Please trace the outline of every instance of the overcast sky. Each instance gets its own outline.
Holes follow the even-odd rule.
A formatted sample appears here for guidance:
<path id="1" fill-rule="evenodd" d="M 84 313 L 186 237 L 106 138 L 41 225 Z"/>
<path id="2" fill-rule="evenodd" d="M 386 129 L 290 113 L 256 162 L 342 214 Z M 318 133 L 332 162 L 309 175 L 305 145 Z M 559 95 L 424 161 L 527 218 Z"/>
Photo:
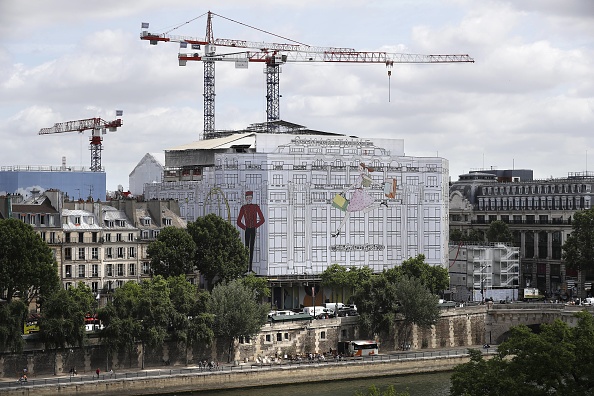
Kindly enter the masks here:
<path id="1" fill-rule="evenodd" d="M 207 10 L 223 16 L 213 18 L 214 37 L 269 42 L 287 42 L 264 31 L 312 46 L 353 48 L 357 50 L 433 54 L 469 54 L 476 63 L 395 65 L 389 82 L 385 66 L 378 64 L 289 63 L 282 67 L 280 118 L 313 129 L 363 137 L 403 138 L 407 156 L 442 156 L 449 161 L 451 178 L 480 168 L 533 169 L 536 178 L 566 177 L 569 172 L 594 171 L 594 1 L 590 0 L 315 0 L 208 0 L 105 0 L 93 2 L 76 0 L 0 0 L 0 166 L 29 165 L 60 165 L 64 155 L 71 166 L 90 166 L 89 132 L 38 136 L 39 129 L 60 122 L 95 117 L 114 120 L 116 108 L 124 111 L 122 129 L 104 136 L 102 161 L 107 173 L 107 189 L 128 188 L 128 175 L 147 152 L 158 152 L 199 139 L 203 126 L 203 64 L 190 61 L 186 67 L 178 67 L 178 44 L 164 42 L 154 47 L 139 39 L 141 22 L 150 22 L 150 32 L 162 33 L 181 25 L 169 34 L 205 37 Z M 248 70 L 235 69 L 233 63 L 216 63 L 216 129 L 237 129 L 266 120 L 265 79 L 262 64 L 251 64 Z"/>

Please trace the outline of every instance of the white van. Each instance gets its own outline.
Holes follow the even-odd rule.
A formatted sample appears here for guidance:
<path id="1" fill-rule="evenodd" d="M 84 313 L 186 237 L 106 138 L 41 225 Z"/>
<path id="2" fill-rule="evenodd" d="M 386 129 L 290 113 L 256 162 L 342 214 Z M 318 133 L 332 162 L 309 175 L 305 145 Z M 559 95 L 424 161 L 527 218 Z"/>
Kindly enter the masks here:
<path id="1" fill-rule="evenodd" d="M 304 307 L 303 309 L 303 313 L 307 313 L 311 316 L 316 317 L 322 314 L 332 314 L 333 316 L 334 312 L 333 311 L 323 306 L 310 306 L 308 307 Z"/>

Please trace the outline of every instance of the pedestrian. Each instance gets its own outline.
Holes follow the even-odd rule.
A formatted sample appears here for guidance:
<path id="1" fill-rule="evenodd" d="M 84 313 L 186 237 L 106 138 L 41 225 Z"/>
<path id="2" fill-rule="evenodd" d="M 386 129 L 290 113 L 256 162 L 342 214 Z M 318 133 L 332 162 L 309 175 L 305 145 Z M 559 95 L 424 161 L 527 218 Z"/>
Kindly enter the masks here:
<path id="1" fill-rule="evenodd" d="M 114 374 L 113 369 L 110 369 L 109 374 L 110 378 L 112 378 L 113 374 Z"/>
<path id="2" fill-rule="evenodd" d="M 100 374 L 100 370 L 98 367 L 95 372 L 96 372 L 97 378 L 99 378 Z"/>

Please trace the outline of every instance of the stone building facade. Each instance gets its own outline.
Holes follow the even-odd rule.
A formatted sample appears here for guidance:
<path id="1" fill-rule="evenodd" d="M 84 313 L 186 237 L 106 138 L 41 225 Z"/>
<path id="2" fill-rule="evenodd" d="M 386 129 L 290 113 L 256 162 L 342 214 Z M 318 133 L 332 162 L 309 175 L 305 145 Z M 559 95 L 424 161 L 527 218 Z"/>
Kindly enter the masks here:
<path id="1" fill-rule="evenodd" d="M 571 219 L 577 211 L 590 209 L 594 200 L 594 174 L 589 172 L 569 173 L 567 177 L 533 181 L 531 173 L 523 170 L 521 175 L 503 178 L 495 171 L 479 171 L 460 176 L 459 180 L 450 185 L 450 228 L 464 231 L 475 230 L 484 234 L 492 221 L 500 220 L 508 224 L 514 238 L 513 244 L 520 248 L 520 287 L 536 287 L 542 292 L 553 298 L 585 297 L 592 294 L 591 285 L 594 274 L 586 273 L 568 269 L 562 259 L 562 247 L 572 230 Z"/>

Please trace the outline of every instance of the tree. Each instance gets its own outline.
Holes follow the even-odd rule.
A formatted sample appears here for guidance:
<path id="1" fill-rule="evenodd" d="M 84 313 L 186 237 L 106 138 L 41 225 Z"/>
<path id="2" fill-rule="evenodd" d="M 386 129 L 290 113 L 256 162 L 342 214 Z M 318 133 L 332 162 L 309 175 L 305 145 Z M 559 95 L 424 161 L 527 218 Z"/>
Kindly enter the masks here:
<path id="1" fill-rule="evenodd" d="M 135 282 L 127 282 L 121 287 L 116 289 L 112 298 L 105 307 L 99 310 L 98 316 L 105 327 L 99 333 L 103 344 L 107 346 L 109 352 L 113 352 L 121 350 L 127 352 L 129 360 L 130 368 L 132 364 L 132 354 L 136 346 L 136 342 L 140 333 L 140 322 L 135 318 L 141 292 L 141 286 Z"/>
<path id="2" fill-rule="evenodd" d="M 15 298 L 22 299 L 27 306 L 35 299 L 43 295 L 49 294 L 58 289 L 60 284 L 57 264 L 50 248 L 35 232 L 31 226 L 15 219 L 0 220 L 0 291 L 5 291 L 6 298 L 9 303 Z"/>
<path id="3" fill-rule="evenodd" d="M 41 310 L 40 329 L 40 337 L 46 349 L 53 349 L 57 355 L 57 351 L 73 345 L 83 346 L 86 335 L 85 328 L 85 314 L 89 313 L 92 309 L 94 301 L 93 294 L 91 290 L 88 286 L 81 282 L 76 287 L 72 287 L 67 290 L 60 289 L 45 297 Z"/>
<path id="4" fill-rule="evenodd" d="M 583 270 L 589 270 L 594 269 L 594 208 L 583 211 L 579 211 L 575 213 L 572 223 L 572 231 L 563 246 L 563 259 L 568 267 L 572 269 Z"/>
<path id="5" fill-rule="evenodd" d="M 421 254 L 416 257 L 404 260 L 401 266 L 392 268 L 386 271 L 387 276 L 391 281 L 396 282 L 403 276 L 406 276 L 419 279 L 419 280 L 424 286 L 428 288 L 431 293 L 438 295 L 444 290 L 449 288 L 449 273 L 447 269 L 440 266 L 433 266 L 425 262 L 425 256 Z"/>
<path id="6" fill-rule="evenodd" d="M 360 331 L 368 337 L 372 338 L 376 335 L 383 334 L 387 335 L 391 333 L 395 323 L 399 305 L 397 297 L 396 284 L 388 279 L 384 272 L 373 276 L 367 281 L 363 282 L 355 295 L 355 300 L 359 316 L 359 323 Z"/>
<path id="7" fill-rule="evenodd" d="M 154 275 L 161 275 L 165 277 L 172 276 L 176 276 L 193 272 L 195 263 L 196 244 L 188 232 L 184 229 L 173 227 L 165 227 L 159 234 L 156 240 L 150 243 L 147 248 L 147 253 L 150 259 L 151 269 Z"/>
<path id="8" fill-rule="evenodd" d="M 457 366 L 452 377 L 451 395 L 490 395 L 531 396 L 551 394 L 568 395 L 585 395 L 594 393 L 594 327 L 594 319 L 590 313 L 583 311 L 576 314 L 578 322 L 574 328 L 559 319 L 552 324 L 542 324 L 540 333 L 536 334 L 523 325 L 512 328 L 510 338 L 499 346 L 497 356 L 489 361 L 484 361 L 479 351 L 471 352 L 471 362 Z"/>
<path id="9" fill-rule="evenodd" d="M 263 302 L 267 298 L 271 296 L 271 291 L 268 286 L 268 282 L 266 278 L 256 276 L 252 273 L 248 273 L 245 277 L 241 278 L 243 284 L 255 292 L 255 299 L 259 302 Z"/>
<path id="10" fill-rule="evenodd" d="M 513 240 L 513 236 L 509 228 L 508 224 L 500 220 L 495 221 L 491 222 L 486 234 L 487 238 L 489 242 L 504 242 L 511 243 Z"/>
<path id="11" fill-rule="evenodd" d="M 338 295 L 342 295 L 343 290 L 347 288 L 351 288 L 350 278 L 346 267 L 338 264 L 333 264 L 321 273 L 320 277 L 321 279 L 321 285 L 325 287 L 330 287 L 332 291 L 332 301 L 338 302 Z M 343 303 L 344 301 L 344 295 L 343 297 Z"/>
<path id="12" fill-rule="evenodd" d="M 399 344 L 403 344 L 409 340 L 413 325 L 427 328 L 436 323 L 440 315 L 437 296 L 430 292 L 419 279 L 403 275 L 398 278 L 390 277 L 386 271 L 380 274 L 375 275 L 368 281 L 364 283 L 357 293 L 355 298 L 359 315 L 359 324 L 361 332 L 372 338 L 377 334 L 390 335 L 398 323 Z"/>
<path id="13" fill-rule="evenodd" d="M 211 293 L 211 298 L 209 304 L 209 312 L 214 315 L 214 323 L 213 328 L 215 335 L 228 343 L 228 360 L 230 363 L 233 353 L 235 340 L 239 337 L 252 337 L 259 332 L 267 320 L 268 306 L 256 301 L 256 292 L 252 289 L 244 284 L 241 280 L 233 280 L 229 282 L 224 281 L 215 286 Z"/>
<path id="14" fill-rule="evenodd" d="M 476 230 L 464 231 L 456 229 L 450 231 L 449 238 L 450 242 L 483 242 L 484 240 L 482 233 Z"/>
<path id="15" fill-rule="evenodd" d="M 188 224 L 188 232 L 192 237 L 196 245 L 196 266 L 200 272 L 208 282 L 209 287 L 213 287 L 215 281 L 230 281 L 238 278 L 247 272 L 249 256 L 247 248 L 241 240 L 239 235 L 239 231 L 231 224 L 215 214 L 209 214 Z"/>
<path id="16" fill-rule="evenodd" d="M 423 328 L 428 328 L 437 323 L 440 313 L 437 296 L 433 293 L 424 285 L 420 279 L 415 278 L 404 275 L 399 280 L 396 286 L 396 298 L 400 306 L 398 310 L 400 321 L 399 344 L 405 344 L 410 340 L 413 324 Z"/>
<path id="17" fill-rule="evenodd" d="M 23 332 L 23 319 L 27 313 L 28 309 L 24 302 L 20 300 L 14 300 L 9 303 L 0 303 L 0 350 L 4 351 L 9 350 L 18 353 L 22 352 L 25 342 L 21 336 Z"/>
<path id="18" fill-rule="evenodd" d="M 214 338 L 214 334 L 212 330 L 213 316 L 207 312 L 207 304 L 210 297 L 209 293 L 204 291 L 198 291 L 195 285 L 189 283 L 183 275 L 175 277 L 169 277 L 167 280 L 170 293 L 170 297 L 174 310 L 171 321 L 170 330 L 170 334 L 172 338 L 185 346 L 186 350 L 186 365 L 187 363 L 188 349 L 198 343 L 210 344 Z"/>

